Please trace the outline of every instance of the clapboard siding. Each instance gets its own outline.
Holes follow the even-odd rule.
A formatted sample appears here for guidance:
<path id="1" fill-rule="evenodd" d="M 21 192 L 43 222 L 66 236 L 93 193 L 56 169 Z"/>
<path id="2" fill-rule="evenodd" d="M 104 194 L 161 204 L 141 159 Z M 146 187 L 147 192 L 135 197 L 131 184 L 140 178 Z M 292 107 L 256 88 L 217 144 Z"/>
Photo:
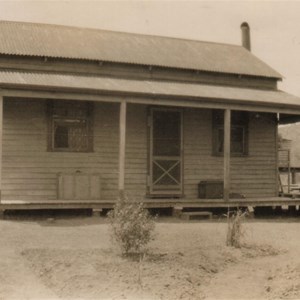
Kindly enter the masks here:
<path id="1" fill-rule="evenodd" d="M 244 157 L 231 157 L 231 192 L 241 193 L 248 197 L 261 197 L 276 196 L 276 157 L 275 142 L 276 126 L 275 122 L 270 115 L 262 114 L 257 118 L 253 117 L 256 115 L 251 114 L 249 124 L 249 155 Z M 184 185 L 186 197 L 197 198 L 197 185 L 200 181 L 211 180 L 223 180 L 223 158 L 212 156 L 212 134 L 212 115 L 211 111 L 207 110 L 186 109 L 184 117 Z"/>
<path id="2" fill-rule="evenodd" d="M 119 104 L 94 103 L 94 152 L 90 153 L 69 153 L 47 152 L 47 137 L 46 104 L 45 100 L 10 100 L 4 102 L 3 143 L 3 182 L 2 195 L 4 199 L 12 200 L 17 199 L 31 200 L 56 199 L 57 195 L 57 173 L 62 172 L 74 172 L 78 170 L 82 172 L 91 173 L 97 173 L 101 174 L 102 190 L 102 197 L 106 199 L 115 199 L 117 195 L 118 161 L 118 155 L 119 131 L 118 125 L 119 115 Z"/>
<path id="3" fill-rule="evenodd" d="M 233 157 L 231 161 L 231 186 L 232 192 L 244 194 L 247 197 L 263 197 L 276 196 L 276 158 L 275 143 L 276 125 L 272 116 L 266 114 L 262 114 L 256 119 L 255 114 L 251 114 L 249 126 L 249 155 L 245 157 Z M 183 131 L 184 157 L 184 193 L 186 198 L 197 198 L 197 186 L 200 181 L 214 179 L 223 180 L 223 157 L 212 156 L 212 111 L 205 109 L 184 109 Z M 147 123 L 147 109 L 145 106 L 133 105 L 129 105 L 127 117 L 126 178 L 126 189 L 129 195 L 137 197 L 144 197 L 146 192 L 147 176 L 147 164 L 148 160 L 147 139 L 148 130 Z"/>
<path id="4" fill-rule="evenodd" d="M 46 101 L 42 100 L 4 100 L 3 145 L 3 185 L 2 194 L 4 199 L 13 200 L 42 200 L 57 199 L 57 173 L 79 171 L 89 173 L 101 173 L 102 190 L 101 199 L 116 199 L 118 195 L 118 165 L 119 143 L 119 104 L 107 103 L 94 103 L 94 151 L 90 153 L 71 153 L 47 152 L 47 134 Z M 258 118 L 251 113 L 249 127 L 249 155 L 245 157 L 232 157 L 231 162 L 231 191 L 243 194 L 247 197 L 267 197 L 276 195 L 276 155 L 275 146 L 276 124 L 268 114 L 261 114 Z M 184 162 L 183 166 L 184 192 L 186 198 L 197 198 L 197 189 L 199 181 L 214 179 L 223 180 L 223 157 L 212 156 L 212 111 L 207 109 L 183 109 L 183 150 Z M 127 109 L 126 155 L 125 164 L 125 189 L 129 196 L 137 199 L 145 197 L 147 190 L 148 158 L 148 127 L 147 122 L 148 106 L 129 104 Z"/>
<path id="5" fill-rule="evenodd" d="M 127 119 L 126 148 L 125 171 L 125 188 L 128 196 L 138 199 L 145 197 L 147 185 L 147 175 L 148 171 L 147 159 L 148 155 L 147 122 L 147 106 L 141 105 L 128 105 L 127 112 Z"/>

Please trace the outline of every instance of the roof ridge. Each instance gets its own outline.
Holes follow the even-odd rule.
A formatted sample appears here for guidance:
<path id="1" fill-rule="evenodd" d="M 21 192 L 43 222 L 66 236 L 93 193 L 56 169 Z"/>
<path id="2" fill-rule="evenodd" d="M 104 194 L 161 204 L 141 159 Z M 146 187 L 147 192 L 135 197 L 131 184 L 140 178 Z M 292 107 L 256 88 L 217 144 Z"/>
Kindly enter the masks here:
<path id="1" fill-rule="evenodd" d="M 81 30 L 85 30 L 102 32 L 106 32 L 114 34 L 120 34 L 143 37 L 151 37 L 159 39 L 168 39 L 185 41 L 190 42 L 209 44 L 223 45 L 233 47 L 238 47 L 243 48 L 243 46 L 241 45 L 226 43 L 210 41 L 200 40 L 190 38 L 186 38 L 171 36 L 165 36 L 152 34 L 121 31 L 116 30 L 106 29 L 87 27 L 82 27 L 74 25 L 55 24 L 49 23 L 32 22 L 22 21 L 4 20 L 0 20 L 0 23 L 8 23 L 13 24 L 11 23 L 19 24 L 35 26 L 39 25 L 40 26 L 45 26 L 54 27 L 65 28 Z"/>

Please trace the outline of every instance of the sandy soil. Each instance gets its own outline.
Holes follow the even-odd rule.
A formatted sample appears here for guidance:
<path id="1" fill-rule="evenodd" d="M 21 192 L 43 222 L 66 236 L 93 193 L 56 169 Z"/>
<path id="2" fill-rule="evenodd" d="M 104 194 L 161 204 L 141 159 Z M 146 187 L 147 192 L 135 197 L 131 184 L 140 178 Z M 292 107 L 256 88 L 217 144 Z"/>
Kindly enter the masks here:
<path id="1" fill-rule="evenodd" d="M 0 299 L 153 299 L 300 299 L 300 219 L 282 221 L 247 221 L 244 225 L 246 247 L 239 249 L 233 249 L 225 246 L 226 221 L 195 221 L 183 222 L 172 219 L 159 219 L 156 225 L 156 239 L 152 242 L 150 251 L 141 264 L 133 258 L 122 258 L 113 249 L 110 242 L 106 218 L 77 217 L 72 219 L 14 220 L 0 220 L 1 247 L 0 252 Z"/>

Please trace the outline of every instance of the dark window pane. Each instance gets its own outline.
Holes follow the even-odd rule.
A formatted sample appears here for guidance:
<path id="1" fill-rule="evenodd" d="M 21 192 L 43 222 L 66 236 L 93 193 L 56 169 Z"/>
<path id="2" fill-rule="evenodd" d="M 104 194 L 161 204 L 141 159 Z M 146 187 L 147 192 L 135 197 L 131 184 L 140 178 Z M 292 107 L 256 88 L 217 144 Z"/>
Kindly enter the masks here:
<path id="1" fill-rule="evenodd" d="M 180 114 L 179 112 L 163 111 L 154 111 L 153 118 L 153 154 L 158 156 L 162 155 L 163 156 L 176 156 L 180 155 L 180 139 L 181 135 L 180 131 L 181 121 Z"/>
<path id="2" fill-rule="evenodd" d="M 69 136 L 68 132 L 68 127 L 66 126 L 56 126 L 55 130 L 54 139 L 54 147 L 57 148 L 68 148 L 69 146 L 69 140 L 68 136 Z"/>
<path id="3" fill-rule="evenodd" d="M 88 103 L 84 103 L 77 101 L 54 101 L 53 114 L 54 116 L 59 117 L 80 118 L 86 118 L 87 116 L 88 107 Z"/>
<path id="4" fill-rule="evenodd" d="M 242 127 L 233 127 L 231 130 L 231 152 L 234 153 L 244 153 L 244 128 Z"/>
<path id="5" fill-rule="evenodd" d="M 91 139 L 89 136 L 89 126 L 90 108 L 89 103 L 84 103 L 77 101 L 53 101 L 52 104 L 52 125 L 53 130 L 52 149 L 55 150 L 79 152 L 82 151 L 89 151 L 91 148 Z"/>
<path id="6" fill-rule="evenodd" d="M 231 124 L 234 125 L 247 125 L 248 123 L 249 118 L 249 114 L 248 112 L 236 111 L 232 111 L 231 116 Z M 224 111 L 222 110 L 217 110 L 213 111 L 213 120 L 215 124 L 222 125 L 224 124 Z"/>
<path id="7" fill-rule="evenodd" d="M 236 154 L 247 154 L 248 136 L 247 131 L 249 120 L 249 113 L 241 111 L 232 111 L 231 116 L 231 153 Z M 218 154 L 223 153 L 224 149 L 224 110 L 214 110 L 212 115 L 214 140 L 213 141 L 213 153 Z"/>
<path id="8" fill-rule="evenodd" d="M 224 142 L 224 131 L 221 127 L 218 131 L 217 146 L 217 151 L 218 153 L 222 153 L 223 152 Z"/>
<path id="9" fill-rule="evenodd" d="M 81 124 L 81 126 L 78 126 L 80 125 L 70 127 L 69 132 L 70 148 L 71 148 L 76 151 L 82 151 L 86 149 L 87 149 L 88 143 L 88 139 L 87 132 L 85 124 Z"/>
<path id="10" fill-rule="evenodd" d="M 232 153 L 244 154 L 245 144 L 244 132 L 245 133 L 244 127 L 238 126 L 240 127 L 232 126 L 231 129 L 231 153 Z M 224 149 L 224 129 L 219 127 L 218 131 L 217 142 L 217 152 L 219 153 L 223 153 Z"/>

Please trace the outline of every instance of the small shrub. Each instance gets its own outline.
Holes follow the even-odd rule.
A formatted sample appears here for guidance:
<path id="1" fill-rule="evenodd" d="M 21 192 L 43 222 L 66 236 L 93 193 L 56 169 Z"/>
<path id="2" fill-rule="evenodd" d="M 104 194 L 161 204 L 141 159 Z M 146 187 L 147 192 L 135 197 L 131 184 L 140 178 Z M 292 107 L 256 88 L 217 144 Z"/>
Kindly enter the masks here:
<path id="1" fill-rule="evenodd" d="M 242 212 L 239 208 L 237 211 L 233 213 L 231 217 L 230 218 L 230 214 L 229 210 L 227 215 L 228 221 L 227 241 L 227 246 L 232 246 L 236 248 L 240 248 L 241 246 L 241 239 L 243 235 L 242 226 L 242 222 L 247 212 Z"/>
<path id="2" fill-rule="evenodd" d="M 154 218 L 150 216 L 147 210 L 145 210 L 142 203 L 136 202 L 129 202 L 126 197 L 123 199 L 118 200 L 114 207 L 114 210 L 110 211 L 108 215 L 110 221 L 111 229 L 111 234 L 112 240 L 116 242 L 120 249 L 123 254 L 140 254 L 145 251 L 147 244 L 152 240 L 153 236 L 154 226 L 155 228 Z"/>

